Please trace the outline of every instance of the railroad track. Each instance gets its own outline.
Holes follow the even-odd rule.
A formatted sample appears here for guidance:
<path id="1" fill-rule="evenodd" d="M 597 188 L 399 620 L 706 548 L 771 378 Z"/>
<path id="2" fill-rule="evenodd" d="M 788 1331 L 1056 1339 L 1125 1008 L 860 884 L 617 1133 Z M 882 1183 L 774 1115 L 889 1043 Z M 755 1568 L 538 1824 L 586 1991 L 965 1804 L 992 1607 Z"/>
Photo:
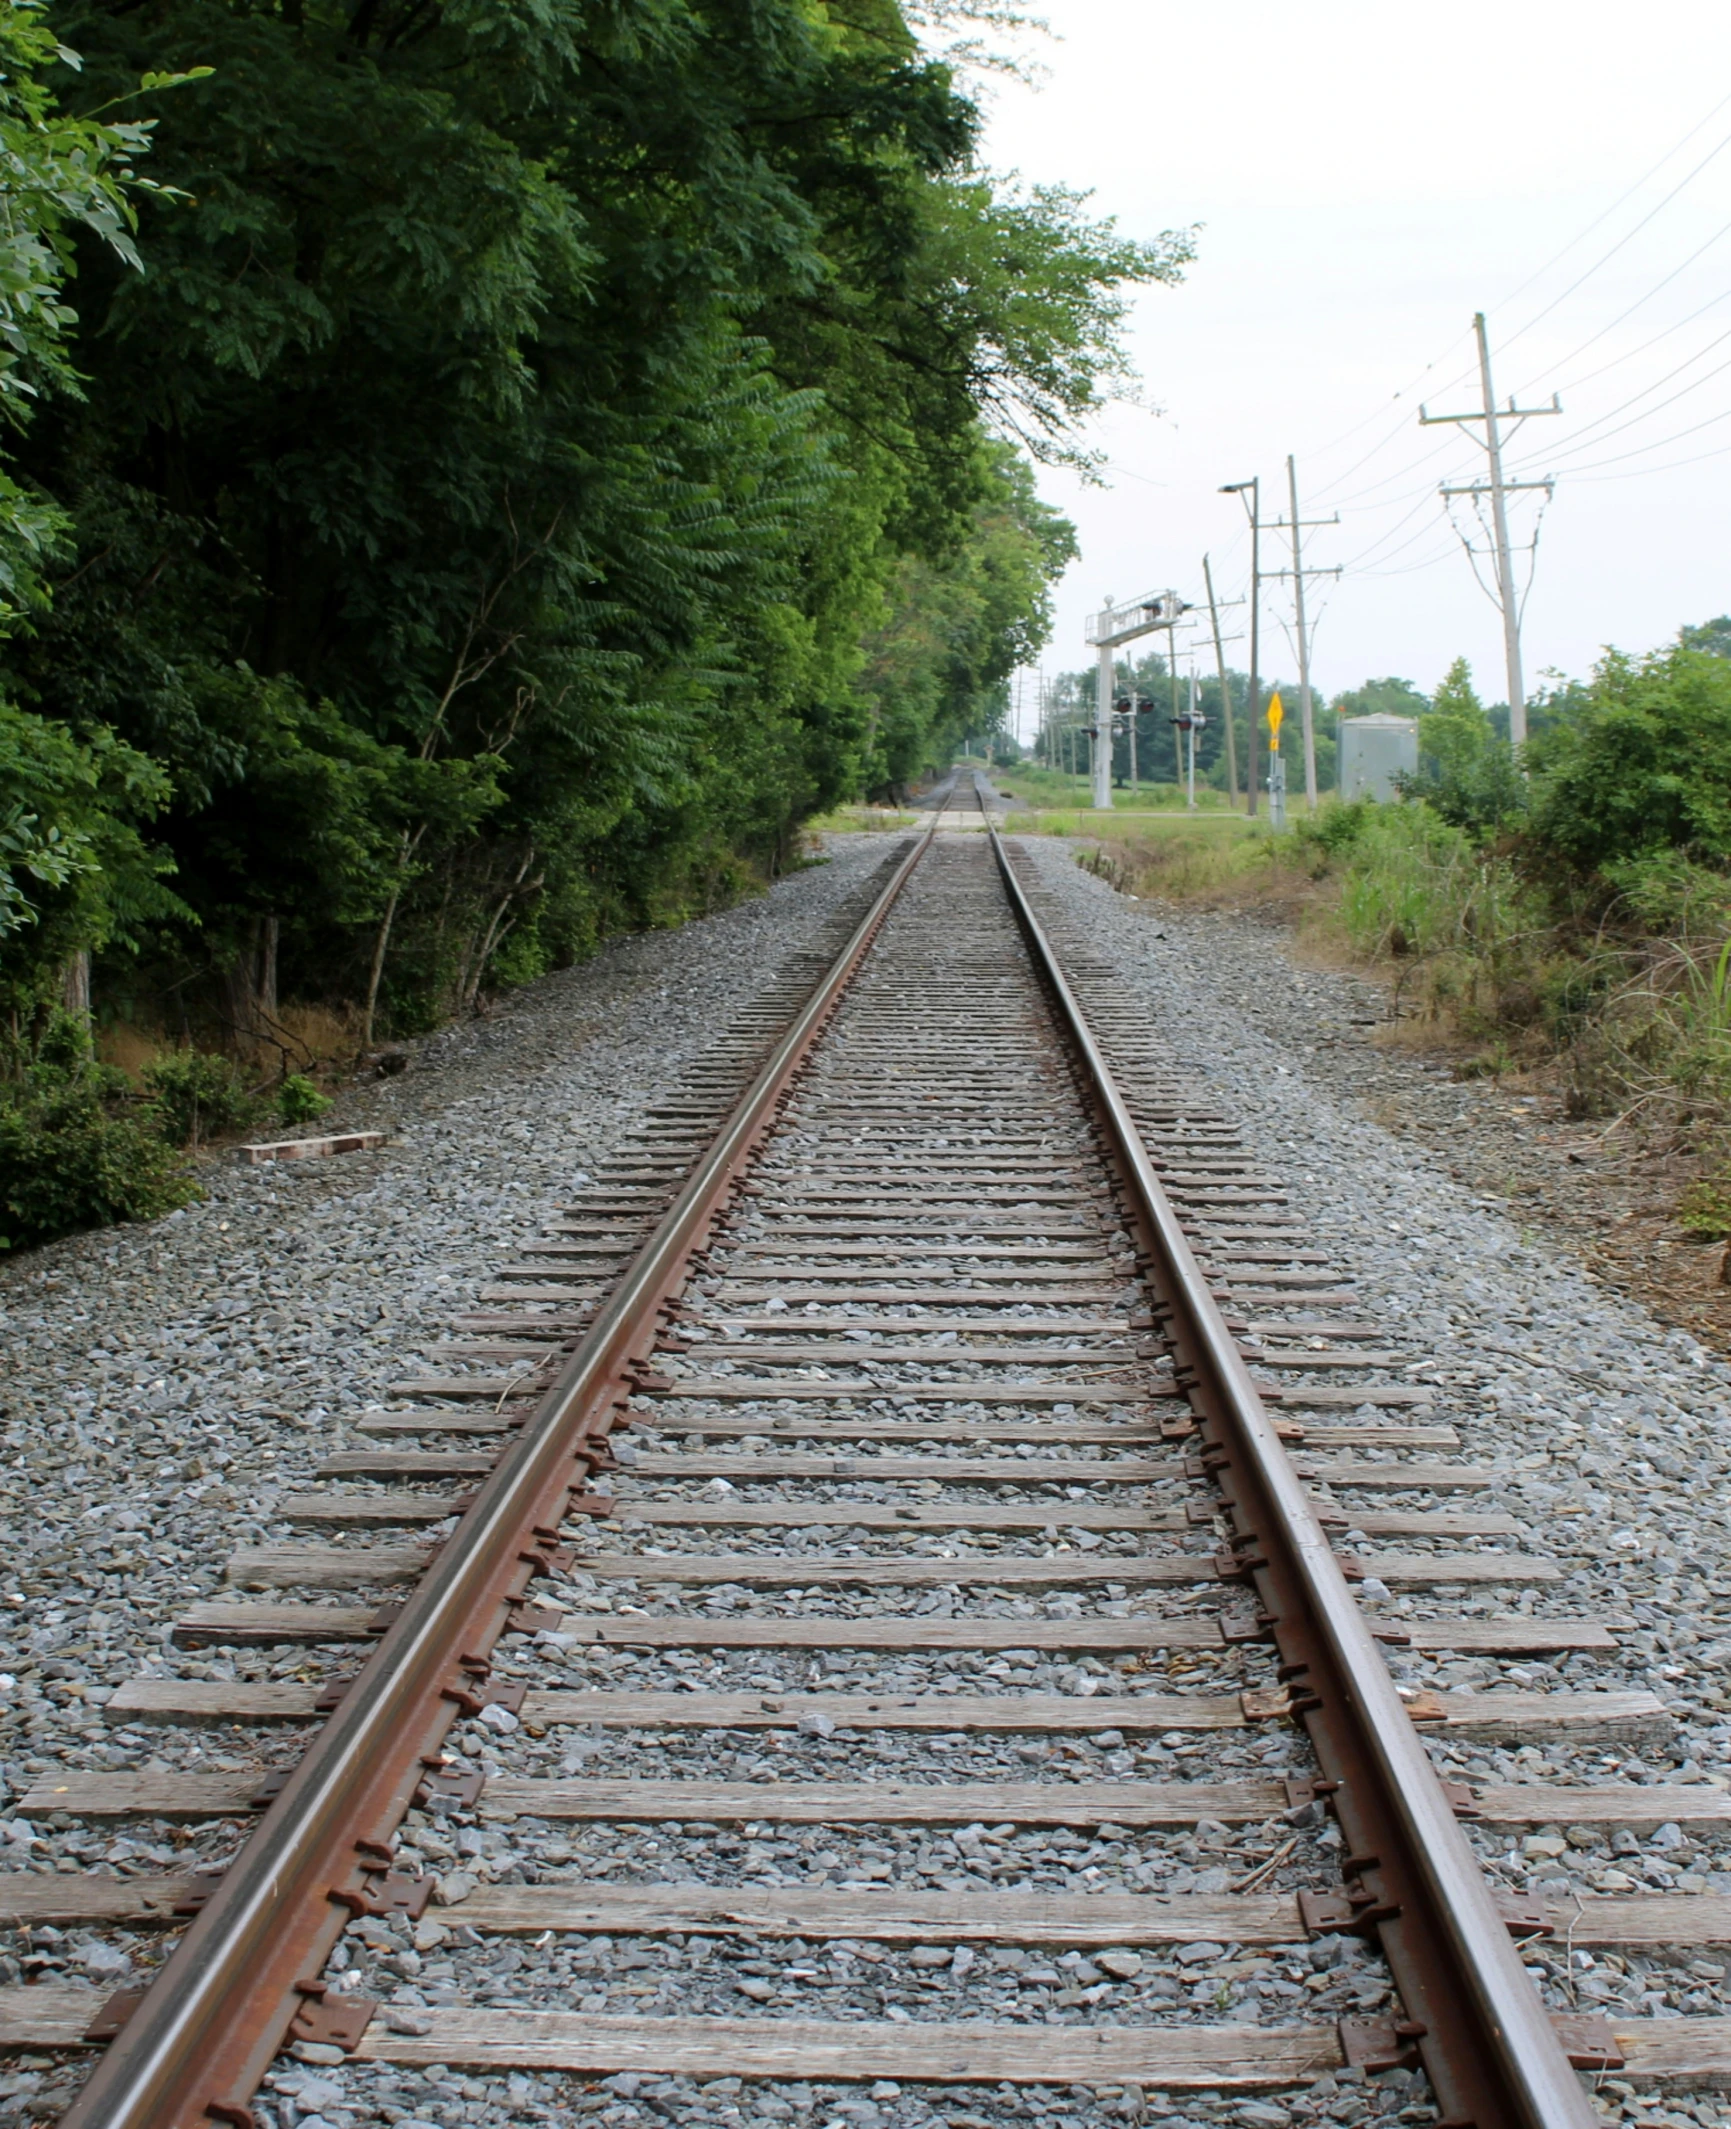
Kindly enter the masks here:
<path id="1" fill-rule="evenodd" d="M 1492 1479 L 1329 1265 L 1231 1117 L 1246 1091 L 1200 1087 L 993 833 L 954 834 L 956 798 L 904 849 L 834 963 L 793 973 L 510 1266 L 307 1494 L 279 1504 L 292 1539 L 235 1553 L 235 1600 L 193 1607 L 174 1640 L 220 1660 L 120 1686 L 103 1719 L 209 1733 L 226 1767 L 49 1775 L 15 1809 L 84 1820 L 252 1821 L 221 1877 L 16 1873 L 0 1878 L 0 1921 L 33 1934 L 102 1926 L 156 1969 L 146 1992 L 106 2003 L 51 1977 L 0 1992 L 0 2045 L 104 2050 L 66 2120 L 81 2125 L 275 2124 L 346 2105 L 420 2119 L 453 2094 L 504 2122 L 558 2073 L 556 2111 L 781 2120 L 854 2088 L 857 2118 L 1005 2120 L 1073 2105 L 1133 2119 L 1219 2098 L 1361 2085 L 1360 2108 L 1489 2128 L 1593 2121 L 1592 2073 L 1698 2087 L 1731 2077 L 1727 2021 L 1581 2017 L 1566 1991 L 1571 1960 L 1731 1942 L 1731 1900 L 1605 1895 L 1558 1912 L 1498 1896 L 1475 1859 L 1546 1826 L 1585 1842 L 1670 1821 L 1704 1837 L 1731 1823 L 1731 1799 L 1707 1784 L 1442 1783 L 1426 1740 L 1616 1742 L 1663 1732 L 1665 1706 L 1645 1693 L 1402 1690 L 1385 1651 L 1613 1652 L 1618 1621 L 1570 1616 L 1514 1521 L 1480 1504 Z"/>

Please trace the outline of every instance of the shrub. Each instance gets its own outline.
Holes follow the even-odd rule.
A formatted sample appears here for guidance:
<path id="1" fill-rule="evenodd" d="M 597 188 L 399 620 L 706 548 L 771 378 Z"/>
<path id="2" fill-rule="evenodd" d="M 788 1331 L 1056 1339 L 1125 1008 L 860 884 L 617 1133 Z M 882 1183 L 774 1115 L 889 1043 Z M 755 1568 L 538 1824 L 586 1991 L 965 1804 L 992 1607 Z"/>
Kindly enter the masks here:
<path id="1" fill-rule="evenodd" d="M 1542 735 L 1528 750 L 1536 772 L 1531 831 L 1535 848 L 1587 873 L 1652 853 L 1676 851 L 1709 866 L 1731 863 L 1731 660 L 1679 646 L 1638 659 L 1610 652 L 1596 668 L 1581 717 Z"/>
<path id="2" fill-rule="evenodd" d="M 217 1055 L 189 1049 L 175 1051 L 154 1061 L 144 1072 L 159 1130 L 168 1141 L 177 1146 L 190 1146 L 226 1132 L 243 1130 L 255 1120 L 259 1105 L 246 1089 L 241 1069 L 233 1061 Z"/>
<path id="3" fill-rule="evenodd" d="M 1678 1208 L 1679 1224 L 1687 1231 L 1706 1239 L 1731 1238 L 1731 1178 L 1697 1179 L 1684 1193 Z"/>
<path id="4" fill-rule="evenodd" d="M 192 1201 L 198 1190 L 150 1119 L 123 1112 L 131 1091 L 124 1075 L 95 1062 L 84 1022 L 70 1015 L 56 1013 L 30 1055 L 14 1056 L 11 1082 L 0 1086 L 0 1247 L 30 1246 L 80 1229 L 154 1217 Z"/>
<path id="5" fill-rule="evenodd" d="M 1496 731 L 1475 692 L 1466 659 L 1457 659 L 1439 686 L 1431 709 L 1418 718 L 1421 766 L 1417 774 L 1400 778 L 1403 797 L 1423 799 L 1445 821 L 1482 841 L 1517 819 L 1528 807 L 1528 791 L 1510 746 Z"/>
<path id="6" fill-rule="evenodd" d="M 332 1106 L 331 1099 L 319 1091 L 310 1078 L 294 1073 L 286 1077 L 277 1091 L 276 1102 L 278 1117 L 283 1125 L 293 1127 L 310 1122 L 322 1115 Z"/>
<path id="7" fill-rule="evenodd" d="M 1321 862 L 1321 869 L 1326 870 L 1327 861 L 1349 851 L 1359 842 L 1370 820 L 1374 802 L 1364 799 L 1322 805 L 1315 815 L 1301 817 L 1292 830 L 1292 843 L 1295 853 L 1314 851 Z"/>

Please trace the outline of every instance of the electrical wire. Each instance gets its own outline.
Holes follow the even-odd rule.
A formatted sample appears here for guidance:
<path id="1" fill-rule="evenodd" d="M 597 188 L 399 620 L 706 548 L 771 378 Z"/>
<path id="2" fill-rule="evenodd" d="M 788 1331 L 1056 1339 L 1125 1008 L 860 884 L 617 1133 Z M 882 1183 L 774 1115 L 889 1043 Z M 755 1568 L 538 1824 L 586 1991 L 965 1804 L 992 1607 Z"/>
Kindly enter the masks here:
<path id="1" fill-rule="evenodd" d="M 1571 485 L 1593 485 L 1648 476 L 1673 470 L 1691 469 L 1731 453 L 1731 445 L 1724 445 L 1709 451 L 1694 454 L 1683 460 L 1670 461 L 1658 466 L 1638 467 L 1623 473 L 1596 473 L 1589 470 L 1573 472 L 1570 476 Z M 1612 460 L 1600 463 L 1616 463 Z"/>
<path id="2" fill-rule="evenodd" d="M 1603 466 L 1616 464 L 1628 458 L 1636 458 L 1651 450 L 1660 450 L 1731 418 L 1730 407 L 1670 436 L 1605 459 L 1592 461 L 1587 466 L 1572 469 L 1569 478 L 1574 478 L 1579 474 L 1593 471 Z"/>
<path id="3" fill-rule="evenodd" d="M 1554 467 L 1560 465 L 1567 470 L 1566 453 L 1581 448 L 1596 448 L 1612 438 L 1654 418 L 1658 413 L 1682 400 L 1731 369 L 1731 358 L 1727 358 L 1703 376 L 1649 408 L 1612 428 L 1606 429 L 1604 424 L 1637 402 L 1646 393 L 1636 394 L 1589 425 L 1574 438 L 1562 446 L 1559 452 L 1542 461 Z M 1656 390 L 1669 379 L 1662 379 L 1646 390 Z M 1729 331 L 1711 344 L 1715 346 L 1731 335 Z M 1679 371 L 1675 370 L 1670 375 L 1675 376 Z M 1542 462 L 1535 458 L 1533 464 Z M 1689 367 L 1686 363 L 1678 368 Z M 1603 431 L 1595 436 L 1594 431 Z"/>
<path id="4" fill-rule="evenodd" d="M 1698 164 L 1639 221 L 1589 267 L 1530 319 L 1499 343 L 1497 352 L 1503 352 L 1554 311 L 1615 256 L 1644 229 L 1731 144 L 1731 134 L 1726 134 Z"/>
<path id="5" fill-rule="evenodd" d="M 1676 267 L 1605 325 L 1550 367 L 1553 373 L 1562 370 L 1617 327 L 1731 231 L 1731 222 L 1727 222 Z M 1595 370 L 1574 378 L 1564 377 L 1560 390 L 1575 390 L 1649 349 L 1693 321 L 1725 298 L 1731 291 L 1721 290 L 1684 318 L 1665 327 L 1635 348 L 1616 356 Z"/>

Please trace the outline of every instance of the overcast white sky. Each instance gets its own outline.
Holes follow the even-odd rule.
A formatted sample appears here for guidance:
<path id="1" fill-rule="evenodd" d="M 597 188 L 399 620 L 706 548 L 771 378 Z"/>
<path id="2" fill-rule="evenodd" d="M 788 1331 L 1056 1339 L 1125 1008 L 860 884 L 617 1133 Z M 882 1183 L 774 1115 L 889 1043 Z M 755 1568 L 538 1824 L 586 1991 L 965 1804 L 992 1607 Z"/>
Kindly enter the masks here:
<path id="1" fill-rule="evenodd" d="M 1239 504 L 1219 483 L 1261 474 L 1267 515 L 1284 514 L 1285 455 L 1296 452 L 1305 516 L 1342 515 L 1341 526 L 1308 534 L 1307 564 L 1347 563 L 1341 583 L 1316 587 L 1315 678 L 1329 692 L 1390 672 L 1430 689 L 1454 655 L 1469 656 L 1487 701 L 1504 696 L 1500 626 L 1435 493 L 1438 480 L 1475 474 L 1483 456 L 1460 430 L 1417 428 L 1420 400 L 1450 411 L 1474 403 L 1471 313 L 1489 312 L 1499 398 L 1563 395 L 1564 415 L 1529 423 L 1510 454 L 1520 471 L 1561 477 L 1544 519 L 1524 636 L 1529 690 L 1547 666 L 1583 673 L 1607 641 L 1637 651 L 1667 641 L 1681 624 L 1731 610 L 1731 8 L 1698 0 L 1613 8 L 1601 0 L 1461 0 L 1441 11 L 1360 0 L 1218 0 L 1185 9 L 1133 0 L 1050 0 L 1054 39 L 1031 44 L 1044 84 L 990 83 L 987 154 L 995 169 L 1081 188 L 1132 234 L 1201 222 L 1198 257 L 1183 287 L 1138 297 L 1131 344 L 1157 414 L 1119 406 L 1098 429 L 1112 465 L 1100 490 L 1048 471 L 1041 488 L 1077 522 L 1083 555 L 1062 586 L 1048 669 L 1084 666 L 1083 616 L 1103 602 L 1170 585 L 1201 599 L 1200 555 L 1211 549 L 1222 591 L 1241 594 L 1249 563 Z M 1269 587 L 1263 670 L 1290 676 L 1289 592 Z M 1278 533 L 1265 542 L 1265 567 L 1289 563 Z M 1515 514 L 1520 538 L 1538 515 L 1530 499 Z"/>

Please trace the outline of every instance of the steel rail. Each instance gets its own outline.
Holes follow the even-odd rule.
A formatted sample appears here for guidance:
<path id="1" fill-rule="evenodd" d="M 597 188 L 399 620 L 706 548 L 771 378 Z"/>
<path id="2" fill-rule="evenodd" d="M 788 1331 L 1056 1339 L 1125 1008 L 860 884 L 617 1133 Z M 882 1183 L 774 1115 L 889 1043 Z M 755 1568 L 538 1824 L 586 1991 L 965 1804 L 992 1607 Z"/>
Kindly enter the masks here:
<path id="1" fill-rule="evenodd" d="M 388 1842 L 460 1709 L 484 1693 L 488 1654 L 554 1539 L 571 1495 L 605 1454 L 604 1439 L 660 1310 L 684 1283 L 694 1256 L 891 908 L 932 842 L 938 815 L 902 861 L 748 1089 L 403 1608 L 62 2119 L 63 2129 L 192 2129 L 213 2119 L 251 2129 L 250 2097 L 304 2008 L 324 1994 L 317 1979 L 336 1940 L 388 1865 Z"/>
<path id="2" fill-rule="evenodd" d="M 1160 1182 L 1126 1102 L 1012 865 L 981 797 L 1005 890 L 1077 1062 L 1123 1184 L 1178 1375 L 1200 1424 L 1206 1464 L 1226 1494 L 1235 1527 L 1236 1566 L 1262 1601 L 1261 1627 L 1275 1639 L 1297 1714 L 1310 1733 L 1343 1835 L 1354 1928 L 1376 1929 L 1408 2016 L 1393 2037 L 1422 2059 L 1448 2129 L 1596 2129 L 1598 2118 L 1519 1957 L 1443 1790 Z"/>

